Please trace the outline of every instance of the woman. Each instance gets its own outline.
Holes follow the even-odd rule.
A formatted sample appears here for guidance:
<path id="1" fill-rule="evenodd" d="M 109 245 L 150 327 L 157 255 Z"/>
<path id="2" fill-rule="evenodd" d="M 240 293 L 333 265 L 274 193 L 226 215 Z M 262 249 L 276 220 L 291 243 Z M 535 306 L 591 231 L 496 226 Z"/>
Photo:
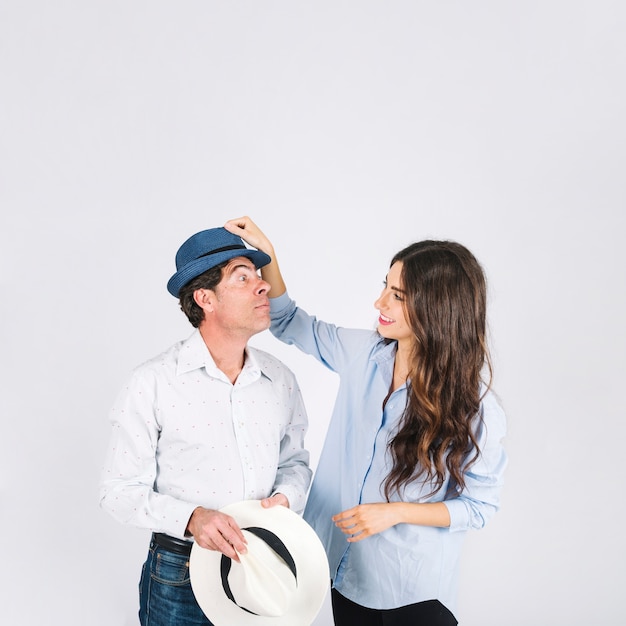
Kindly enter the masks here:
<path id="1" fill-rule="evenodd" d="M 462 244 L 446 241 L 420 241 L 400 251 L 392 259 L 382 292 L 375 305 L 379 312 L 377 331 L 345 329 L 318 320 L 297 307 L 288 295 L 271 242 L 248 217 L 230 220 L 224 227 L 273 258 L 262 270 L 263 277 L 271 286 L 272 333 L 286 343 L 293 344 L 339 374 L 340 382 L 333 414 L 304 514 L 326 547 L 331 569 L 333 615 L 337 626 L 404 625 L 444 626 L 458 624 L 454 614 L 461 545 L 467 529 L 482 528 L 497 510 L 506 458 L 501 441 L 505 433 L 505 417 L 490 387 L 491 369 L 486 342 L 486 286 L 483 271 L 474 256 Z"/>

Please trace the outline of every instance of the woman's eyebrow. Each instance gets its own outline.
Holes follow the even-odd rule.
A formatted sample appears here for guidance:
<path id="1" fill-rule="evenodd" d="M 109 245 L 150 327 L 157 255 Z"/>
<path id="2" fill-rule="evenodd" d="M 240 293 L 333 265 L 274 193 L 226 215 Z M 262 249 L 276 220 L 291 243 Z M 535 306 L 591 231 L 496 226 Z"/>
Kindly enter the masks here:
<path id="1" fill-rule="evenodd" d="M 386 275 L 384 281 L 385 286 L 392 290 L 401 294 L 402 294 L 406 295 L 406 291 L 398 287 L 394 286 L 390 286 L 388 280 L 388 275 Z"/>

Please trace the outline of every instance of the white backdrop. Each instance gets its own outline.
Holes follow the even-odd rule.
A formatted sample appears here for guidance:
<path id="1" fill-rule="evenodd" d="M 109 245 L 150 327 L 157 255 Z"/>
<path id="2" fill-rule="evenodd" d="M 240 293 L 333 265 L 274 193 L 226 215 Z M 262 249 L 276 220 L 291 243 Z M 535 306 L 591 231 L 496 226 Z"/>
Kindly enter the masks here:
<path id="1" fill-rule="evenodd" d="M 249 213 L 274 240 L 292 296 L 316 315 L 343 325 L 371 327 L 377 317 L 373 305 L 392 254 L 400 247 L 424 237 L 454 238 L 468 245 L 485 265 L 490 285 L 490 322 L 498 390 L 509 416 L 509 464 L 502 510 L 485 530 L 470 534 L 465 550 L 459 613 L 462 626 L 626 625 L 622 597 L 626 582 L 623 522 L 625 332 L 626 5 L 618 0 L 440 1 L 151 1 L 4 0 L 0 6 L 0 201 L 1 361 L 0 516 L 3 564 L 0 570 L 1 622 L 15 626 L 136 626 L 137 580 L 149 534 L 119 525 L 98 508 L 97 482 L 108 437 L 107 412 L 126 375 L 136 365 L 191 333 L 190 326 L 165 288 L 179 244 L 192 233 Z M 298 374 L 311 420 L 308 444 L 316 464 L 334 398 L 336 379 L 319 365 L 264 333 L 252 341 L 282 357 Z M 328 626 L 332 621 L 327 603 L 314 624 Z"/>

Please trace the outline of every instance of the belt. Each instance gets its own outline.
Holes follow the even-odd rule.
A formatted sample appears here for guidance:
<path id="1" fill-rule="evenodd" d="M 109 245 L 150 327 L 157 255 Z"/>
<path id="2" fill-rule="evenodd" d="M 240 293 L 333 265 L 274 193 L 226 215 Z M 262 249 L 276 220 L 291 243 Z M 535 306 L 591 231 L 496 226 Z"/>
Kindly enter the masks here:
<path id="1" fill-rule="evenodd" d="M 189 556 L 191 552 L 192 542 L 183 540 L 161 533 L 152 533 L 152 541 L 157 545 L 165 549 L 178 554 Z"/>

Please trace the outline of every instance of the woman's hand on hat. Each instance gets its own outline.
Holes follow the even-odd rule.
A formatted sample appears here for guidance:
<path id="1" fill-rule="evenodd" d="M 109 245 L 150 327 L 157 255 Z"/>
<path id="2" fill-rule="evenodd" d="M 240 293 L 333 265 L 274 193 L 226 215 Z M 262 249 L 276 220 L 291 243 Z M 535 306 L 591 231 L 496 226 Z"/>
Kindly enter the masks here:
<path id="1" fill-rule="evenodd" d="M 187 526 L 187 531 L 193 536 L 196 543 L 203 548 L 218 551 L 239 563 L 238 553 L 244 554 L 247 550 L 245 537 L 234 518 L 219 511 L 197 507 L 192 514 Z"/>
<path id="2" fill-rule="evenodd" d="M 248 216 L 232 219 L 225 223 L 224 228 L 231 233 L 238 236 L 249 245 L 265 253 L 271 258 L 271 262 L 261 267 L 261 272 L 262 278 L 270 284 L 270 298 L 276 298 L 282 295 L 286 290 L 286 286 L 279 267 L 274 248 L 270 240 Z"/>
<path id="3" fill-rule="evenodd" d="M 274 249 L 269 239 L 253 221 L 247 216 L 231 219 L 224 224 L 224 228 L 228 231 L 242 238 L 247 244 L 264 252 L 274 259 Z"/>

